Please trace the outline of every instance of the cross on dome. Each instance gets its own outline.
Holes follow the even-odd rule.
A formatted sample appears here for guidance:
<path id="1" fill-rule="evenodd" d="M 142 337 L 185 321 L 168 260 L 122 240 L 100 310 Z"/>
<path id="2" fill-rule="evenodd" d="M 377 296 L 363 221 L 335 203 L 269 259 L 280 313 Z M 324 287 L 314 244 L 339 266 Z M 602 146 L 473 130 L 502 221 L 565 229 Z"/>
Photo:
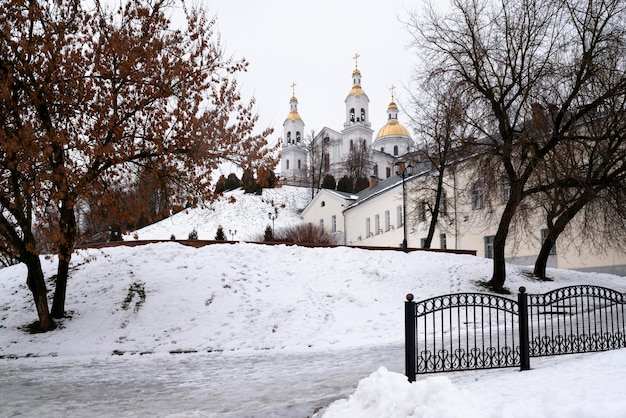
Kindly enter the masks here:
<path id="1" fill-rule="evenodd" d="M 389 89 L 391 92 L 391 101 L 394 102 L 394 98 L 395 92 L 396 87 L 393 84 Z"/>
<path id="2" fill-rule="evenodd" d="M 295 86 L 298 85 L 294 82 L 293 81 L 291 85 L 292 91 L 292 96 L 295 97 Z"/>
<path id="3" fill-rule="evenodd" d="M 355 62 L 355 68 L 358 69 L 358 58 L 361 56 L 357 53 L 356 52 L 353 58 Z"/>

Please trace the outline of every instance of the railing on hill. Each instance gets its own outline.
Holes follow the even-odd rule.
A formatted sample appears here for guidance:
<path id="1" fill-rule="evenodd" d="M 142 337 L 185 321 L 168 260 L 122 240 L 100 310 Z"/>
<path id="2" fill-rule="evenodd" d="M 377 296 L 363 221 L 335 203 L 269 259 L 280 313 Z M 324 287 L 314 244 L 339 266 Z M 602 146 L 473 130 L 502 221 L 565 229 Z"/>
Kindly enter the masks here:
<path id="1" fill-rule="evenodd" d="M 599 351 L 626 347 L 625 294 L 603 287 L 583 285 L 562 288 L 543 294 L 527 294 L 524 287 L 520 287 L 517 301 L 500 296 L 480 293 L 463 293 L 440 296 L 414 303 L 412 294 L 408 294 L 405 309 L 406 373 L 409 381 L 415 381 L 416 374 L 449 371 L 506 367 L 520 367 L 522 371 L 530 369 L 530 357 Z"/>
<path id="2" fill-rule="evenodd" d="M 187 240 L 136 240 L 112 241 L 88 243 L 77 245 L 74 249 L 100 248 L 104 248 L 120 246 L 137 246 L 158 243 L 175 242 L 186 246 L 201 247 L 208 245 L 219 244 L 235 244 L 241 242 L 268 245 L 275 245 L 298 246 L 313 248 L 321 247 L 326 248 L 344 247 L 349 248 L 356 248 L 370 250 L 382 250 L 403 251 L 401 247 L 385 247 L 363 246 L 349 246 L 338 244 L 333 245 L 329 244 L 314 244 L 277 241 L 264 241 L 260 242 L 248 241 L 233 241 L 227 240 L 223 241 L 211 240 Z M 434 249 L 424 249 L 408 248 L 407 252 L 423 251 L 476 256 L 477 252 L 474 250 Z"/>

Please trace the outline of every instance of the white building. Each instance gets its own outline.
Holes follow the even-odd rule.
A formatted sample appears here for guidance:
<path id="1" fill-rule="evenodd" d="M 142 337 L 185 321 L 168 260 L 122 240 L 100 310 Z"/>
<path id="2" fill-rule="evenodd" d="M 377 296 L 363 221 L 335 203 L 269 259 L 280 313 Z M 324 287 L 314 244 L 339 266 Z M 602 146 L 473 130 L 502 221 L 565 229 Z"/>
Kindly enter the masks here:
<path id="1" fill-rule="evenodd" d="M 316 136 L 315 140 L 327 144 L 323 158 L 323 175 L 332 174 L 337 181 L 347 174 L 345 163 L 354 147 L 365 147 L 368 153 L 365 177 L 374 176 L 381 178 L 390 178 L 395 172 L 393 166 L 398 159 L 413 149 L 414 143 L 408 131 L 398 120 L 398 109 L 394 101 L 393 93 L 387 112 L 388 122 L 379 130 L 374 140 L 370 120 L 370 101 L 361 84 L 362 75 L 357 65 L 352 74 L 352 85 L 345 99 L 345 121 L 340 131 L 324 126 Z M 307 147 L 303 139 L 304 123 L 297 110 L 297 100 L 294 93 L 290 101 L 290 111 L 283 124 L 283 138 L 280 153 L 280 176 L 284 184 L 301 185 L 310 185 L 308 167 L 310 163 Z"/>
<path id="2" fill-rule="evenodd" d="M 426 169 L 414 169 L 413 174 L 405 178 L 406 202 L 404 206 L 402 178 L 396 174 L 355 194 L 348 194 L 322 189 L 302 212 L 303 222 L 319 225 L 328 233 L 336 235 L 338 242 L 351 246 L 400 247 L 406 230 L 408 248 L 422 248 L 430 223 L 430 215 L 424 210 L 420 193 L 424 182 L 431 181 L 434 173 Z M 502 211 L 508 198 L 506 187 L 488 199 L 483 186 L 471 177 L 471 169 L 466 169 L 461 164 L 447 172 L 445 180 L 445 203 L 437 225 L 431 246 L 432 249 L 462 250 L 476 251 L 477 256 L 493 258 L 493 242 Z M 611 248 L 607 250 L 593 248 L 593 243 L 584 242 L 572 235 L 559 238 L 548 260 L 548 267 L 626 275 L 626 254 L 618 249 Z M 526 220 L 526 228 L 513 230 L 507 239 L 506 256 L 508 262 L 523 265 L 533 265 L 547 232 L 544 215 L 541 211 L 536 211 L 532 217 Z M 576 218 L 572 222 L 572 230 L 582 227 Z M 406 206 L 406 224 L 403 210 Z"/>

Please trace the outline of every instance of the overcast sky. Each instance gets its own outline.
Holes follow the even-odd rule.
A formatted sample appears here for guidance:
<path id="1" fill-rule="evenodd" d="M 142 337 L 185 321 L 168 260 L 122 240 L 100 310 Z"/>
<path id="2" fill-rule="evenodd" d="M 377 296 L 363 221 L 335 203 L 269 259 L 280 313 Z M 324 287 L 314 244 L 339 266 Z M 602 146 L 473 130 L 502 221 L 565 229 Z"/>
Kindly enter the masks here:
<path id="1" fill-rule="evenodd" d="M 262 1 L 240 0 L 203 0 L 210 13 L 216 14 L 219 30 L 226 53 L 236 58 L 246 57 L 250 65 L 247 73 L 238 76 L 244 98 L 255 97 L 260 118 L 259 128 L 273 127 L 275 131 L 271 142 L 282 136 L 282 125 L 289 112 L 289 103 L 292 93 L 291 83 L 296 82 L 295 95 L 299 101 L 298 110 L 305 124 L 305 135 L 309 135 L 312 130 L 318 131 L 325 126 L 341 131 L 345 116 L 345 99 L 352 86 L 352 73 L 355 67 L 354 55 L 359 53 L 358 67 L 362 74 L 362 87 L 370 99 L 370 119 L 375 135 L 386 122 L 386 111 L 391 99 L 390 86 L 396 86 L 395 95 L 399 105 L 405 104 L 408 96 L 406 89 L 417 58 L 409 46 L 410 36 L 401 21 L 406 20 L 407 10 L 422 6 L 423 1 L 397 0 L 349 0 L 321 0 L 304 2 L 281 0 Z M 410 130 L 408 118 L 401 112 L 400 121 Z"/>

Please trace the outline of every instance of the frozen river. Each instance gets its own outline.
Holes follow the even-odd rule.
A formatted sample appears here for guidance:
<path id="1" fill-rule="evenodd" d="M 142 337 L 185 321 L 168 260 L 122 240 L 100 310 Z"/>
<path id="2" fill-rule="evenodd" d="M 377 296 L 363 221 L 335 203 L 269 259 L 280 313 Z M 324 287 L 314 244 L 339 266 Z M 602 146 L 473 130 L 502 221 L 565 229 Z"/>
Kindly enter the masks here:
<path id="1" fill-rule="evenodd" d="M 390 370 L 402 373 L 404 368 L 404 350 L 402 345 L 356 349 L 316 351 L 298 353 L 274 351 L 249 353 L 162 354 L 114 356 L 105 358 L 67 358 L 61 357 L 6 359 L 0 360 L 0 417 L 80 417 L 93 416 L 106 417 L 175 416 L 196 417 L 305 417 L 313 415 L 315 410 L 352 393 L 359 381 L 383 365 Z"/>

